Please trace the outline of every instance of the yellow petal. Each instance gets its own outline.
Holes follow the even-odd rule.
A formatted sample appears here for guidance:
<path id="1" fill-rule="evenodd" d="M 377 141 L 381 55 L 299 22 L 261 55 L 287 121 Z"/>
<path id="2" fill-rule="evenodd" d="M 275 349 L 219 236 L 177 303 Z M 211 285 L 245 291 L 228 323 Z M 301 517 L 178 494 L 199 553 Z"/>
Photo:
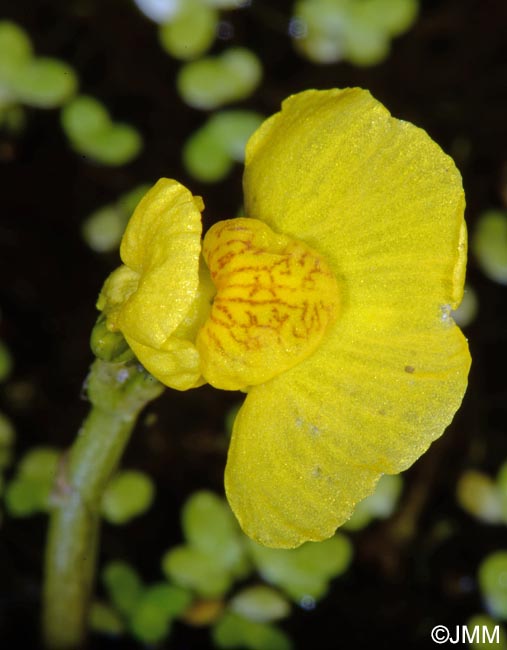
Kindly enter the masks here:
<path id="1" fill-rule="evenodd" d="M 465 389 L 469 363 L 467 344 L 459 329 L 451 323 L 446 329 L 401 333 L 390 342 L 377 337 L 373 323 L 361 329 L 338 328 L 313 355 L 294 368 L 266 383 L 251 389 L 236 419 L 226 469 L 226 490 L 230 504 L 245 532 L 254 539 L 268 546 L 290 548 L 311 540 L 317 541 L 330 537 L 338 526 L 348 519 L 357 503 L 373 491 L 377 480 L 384 473 L 396 473 L 409 467 L 443 431 L 459 406 Z"/>
<path id="2" fill-rule="evenodd" d="M 118 331 L 118 322 L 123 306 L 128 299 L 137 289 L 139 282 L 139 274 L 126 266 L 122 265 L 110 274 L 106 280 L 101 290 L 96 306 L 98 310 L 103 311 L 107 318 L 107 322 L 108 328 L 112 331 Z"/>
<path id="3" fill-rule="evenodd" d="M 124 336 L 136 356 L 146 369 L 163 384 L 177 390 L 187 390 L 201 385 L 205 383 L 201 376 L 199 356 L 194 344 L 190 341 L 171 337 L 158 349 L 144 345 L 129 337 Z"/>
<path id="4" fill-rule="evenodd" d="M 178 326 L 187 313 L 196 295 L 198 284 L 201 226 L 200 211 L 203 207 L 202 201 L 191 194 L 184 186 L 173 180 L 160 179 L 142 199 L 131 218 L 122 241 L 120 252 L 124 264 L 140 275 L 139 286 L 123 305 L 119 318 L 118 326 L 125 336 L 146 346 L 158 348 Z"/>
<path id="5" fill-rule="evenodd" d="M 287 100 L 281 113 L 270 118 L 249 141 L 244 181 L 247 215 L 265 220 L 272 228 L 300 239 L 324 255 L 340 282 L 343 298 L 341 312 L 329 335 L 308 359 L 267 383 L 253 388 L 237 418 L 225 476 L 229 500 L 247 534 L 267 545 L 285 547 L 327 537 L 350 515 L 356 503 L 370 493 L 382 472 L 397 472 L 409 466 L 447 426 L 464 395 L 470 359 L 466 342 L 449 315 L 462 296 L 466 255 L 466 232 L 463 217 L 464 199 L 460 177 L 451 159 L 420 129 L 391 118 L 385 108 L 364 91 L 355 89 L 343 91 L 306 91 Z"/>
<path id="6" fill-rule="evenodd" d="M 243 218 L 217 222 L 207 233 L 203 245 L 203 254 L 217 290 L 209 318 L 200 330 L 197 340 L 197 347 L 200 353 L 203 375 L 210 384 L 218 388 L 236 390 L 264 382 L 302 361 L 319 345 L 328 328 L 337 316 L 340 299 L 337 282 L 322 256 L 301 242 L 277 233 L 258 220 Z"/>
<path id="7" fill-rule="evenodd" d="M 374 318 L 381 312 L 384 318 L 413 320 L 414 316 L 431 323 L 439 312 L 446 314 L 458 304 L 462 296 L 466 256 L 465 228 L 463 219 L 464 199 L 460 176 L 452 160 L 419 128 L 391 117 L 387 110 L 366 91 L 359 89 L 308 91 L 293 96 L 284 102 L 281 112 L 268 119 L 252 137 L 247 146 L 244 181 L 246 214 L 264 221 L 275 230 L 300 239 L 323 254 L 339 279 L 344 279 L 352 310 L 359 304 L 372 306 Z M 404 285 L 403 290 L 392 289 L 396 283 Z"/>

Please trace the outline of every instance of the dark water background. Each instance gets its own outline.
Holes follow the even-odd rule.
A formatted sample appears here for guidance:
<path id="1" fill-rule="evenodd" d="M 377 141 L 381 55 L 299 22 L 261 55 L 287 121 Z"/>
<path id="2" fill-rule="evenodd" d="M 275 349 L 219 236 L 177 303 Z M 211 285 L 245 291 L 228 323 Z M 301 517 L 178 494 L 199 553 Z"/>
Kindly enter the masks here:
<path id="1" fill-rule="evenodd" d="M 0 17 L 17 21 L 31 36 L 37 53 L 66 59 L 80 75 L 81 91 L 100 98 L 118 121 L 134 123 L 146 141 L 138 160 L 122 168 L 106 168 L 87 162 L 71 151 L 59 126 L 57 111 L 28 110 L 27 130 L 16 139 L 0 133 L 0 304 L 2 311 L 0 334 L 13 352 L 16 367 L 12 379 L 0 388 L 0 408 L 11 416 L 18 430 L 17 453 L 39 444 L 67 447 L 88 408 L 79 395 L 91 358 L 87 339 L 96 315 L 94 303 L 105 276 L 119 263 L 117 254 L 100 255 L 87 248 L 80 236 L 80 223 L 93 210 L 141 182 L 152 182 L 161 176 L 175 177 L 206 199 L 206 224 L 234 216 L 241 201 L 241 168 L 218 186 L 205 186 L 188 177 L 181 167 L 180 152 L 185 138 L 203 122 L 203 114 L 184 105 L 173 88 L 179 63 L 165 55 L 157 43 L 155 27 L 124 0 L 0 0 Z M 349 572 L 333 584 L 330 594 L 313 612 L 298 611 L 283 626 L 296 642 L 296 648 L 432 648 L 429 632 L 435 624 L 460 625 L 482 608 L 475 579 L 476 566 L 487 553 L 507 546 L 507 527 L 480 525 L 458 507 L 454 494 L 456 482 L 463 470 L 473 466 L 493 474 L 507 457 L 507 383 L 503 354 L 507 337 L 506 289 L 484 278 L 471 258 L 467 279 L 479 294 L 479 317 L 467 330 L 474 362 L 464 405 L 449 430 L 407 474 L 402 509 L 413 509 L 415 530 L 405 541 L 393 538 L 390 523 L 378 523 L 355 535 L 356 558 Z M 507 199 L 507 4 L 502 0 L 423 0 L 420 19 L 408 33 L 395 41 L 391 56 L 380 66 L 362 69 L 346 64 L 317 66 L 296 55 L 285 32 L 292 3 L 255 0 L 250 9 L 226 14 L 236 31 L 232 43 L 248 46 L 262 58 L 265 74 L 261 88 L 243 105 L 268 115 L 276 111 L 283 97 L 300 90 L 358 85 L 367 88 L 397 116 L 421 125 L 455 160 L 464 178 L 469 231 L 484 208 L 505 206 Z M 123 464 L 150 472 L 157 484 L 157 502 L 148 515 L 123 528 L 103 527 L 102 560 L 124 558 L 136 565 L 146 581 L 160 579 L 159 558 L 165 549 L 181 540 L 177 514 L 185 497 L 197 489 L 209 488 L 221 493 L 226 450 L 222 436 L 224 413 L 239 397 L 204 387 L 184 394 L 168 391 L 148 411 L 157 415 L 156 423 L 141 422 Z M 5 521 L 0 529 L 0 648 L 38 648 L 38 615 L 45 518 Z M 173 637 L 162 647 L 181 650 L 210 648 L 207 632 L 177 625 Z M 136 648 L 136 643 L 123 639 L 118 642 L 94 641 L 93 648 Z"/>

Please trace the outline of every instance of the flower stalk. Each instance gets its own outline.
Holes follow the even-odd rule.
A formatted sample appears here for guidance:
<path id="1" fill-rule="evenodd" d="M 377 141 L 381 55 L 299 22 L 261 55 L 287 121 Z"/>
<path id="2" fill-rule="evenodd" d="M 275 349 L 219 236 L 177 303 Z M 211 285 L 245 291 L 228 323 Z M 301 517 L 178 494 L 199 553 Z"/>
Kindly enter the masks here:
<path id="1" fill-rule="evenodd" d="M 53 650 L 77 648 L 83 644 L 86 634 L 88 610 L 95 575 L 96 553 L 99 532 L 101 499 L 105 486 L 116 468 L 140 413 L 146 404 L 160 395 L 164 387 L 135 362 L 113 363 L 97 359 L 92 365 L 87 382 L 87 391 L 92 407 L 78 434 L 75 442 L 61 466 L 60 474 L 57 478 L 54 505 L 50 520 L 46 552 L 43 618 L 45 645 Z"/>

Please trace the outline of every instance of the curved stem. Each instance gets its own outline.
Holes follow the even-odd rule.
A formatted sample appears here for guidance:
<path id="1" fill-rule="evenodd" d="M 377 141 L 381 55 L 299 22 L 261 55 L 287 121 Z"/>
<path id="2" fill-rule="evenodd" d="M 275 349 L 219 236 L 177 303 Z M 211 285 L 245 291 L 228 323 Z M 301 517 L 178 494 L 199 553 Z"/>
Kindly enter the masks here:
<path id="1" fill-rule="evenodd" d="M 50 520 L 46 552 L 43 619 L 44 635 L 47 647 L 58 650 L 82 647 L 86 633 L 88 609 L 95 574 L 96 554 L 99 530 L 101 497 L 108 481 L 117 466 L 140 412 L 147 403 L 159 396 L 164 388 L 137 364 L 115 364 L 96 360 L 92 366 L 86 386 L 92 407 L 68 456 L 62 464 L 62 471 L 57 480 L 54 508 Z"/>

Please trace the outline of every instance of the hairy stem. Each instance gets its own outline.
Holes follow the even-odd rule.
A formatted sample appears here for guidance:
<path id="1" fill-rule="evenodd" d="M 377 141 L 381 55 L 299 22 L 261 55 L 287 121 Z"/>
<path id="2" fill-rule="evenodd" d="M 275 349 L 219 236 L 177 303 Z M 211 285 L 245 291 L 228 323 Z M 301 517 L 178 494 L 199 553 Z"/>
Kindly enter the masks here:
<path id="1" fill-rule="evenodd" d="M 117 466 L 140 412 L 146 404 L 162 393 L 163 387 L 135 363 L 119 364 L 96 360 L 92 366 L 87 384 L 87 390 L 92 407 L 67 457 L 63 462 L 57 482 L 53 509 L 50 520 L 46 552 L 43 617 L 44 636 L 47 647 L 56 650 L 78 648 L 83 645 L 86 634 L 88 610 L 95 574 L 96 554 L 99 531 L 101 498 L 106 485 Z"/>

